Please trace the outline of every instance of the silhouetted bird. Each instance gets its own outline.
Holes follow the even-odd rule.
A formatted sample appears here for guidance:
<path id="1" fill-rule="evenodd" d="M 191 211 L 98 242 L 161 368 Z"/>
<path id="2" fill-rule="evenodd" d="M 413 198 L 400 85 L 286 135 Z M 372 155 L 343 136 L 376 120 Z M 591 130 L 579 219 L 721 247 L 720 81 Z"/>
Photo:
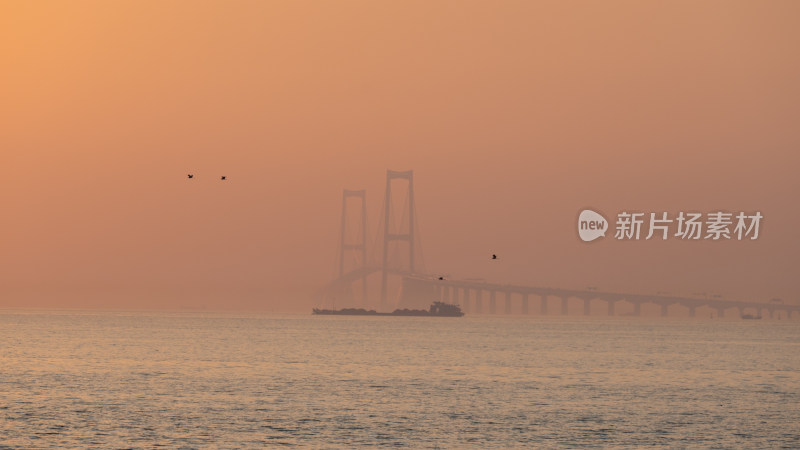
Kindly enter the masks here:
<path id="1" fill-rule="evenodd" d="M 444 280 L 444 278 L 440 276 L 438 279 L 440 280 Z"/>
<path id="2" fill-rule="evenodd" d="M 191 179 L 195 176 L 193 174 L 189 174 L 187 175 L 189 179 Z"/>
<path id="3" fill-rule="evenodd" d="M 222 181 L 226 180 L 226 176 L 221 176 L 221 180 L 224 180 Z"/>
<path id="4" fill-rule="evenodd" d="M 497 259 L 497 255 L 496 254 L 492 254 L 492 260 L 496 260 Z"/>

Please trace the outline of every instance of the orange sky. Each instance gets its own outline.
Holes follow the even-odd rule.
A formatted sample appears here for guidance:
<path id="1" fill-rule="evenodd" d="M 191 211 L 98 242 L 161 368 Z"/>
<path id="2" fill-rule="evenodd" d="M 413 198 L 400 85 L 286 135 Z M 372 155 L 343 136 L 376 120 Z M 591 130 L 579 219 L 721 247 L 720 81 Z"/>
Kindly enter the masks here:
<path id="1" fill-rule="evenodd" d="M 306 2 L 294 1 L 221 1 L 1 2 L 0 16 L 0 307 L 227 308 L 308 311 L 310 294 L 333 275 L 342 188 L 368 189 L 371 236 L 378 222 L 386 169 L 415 169 L 418 212 L 427 268 L 439 273 L 537 285 L 683 293 L 708 291 L 734 298 L 800 298 L 798 222 L 800 118 L 800 2 L 429 2 Z M 603 211 L 760 210 L 765 217 L 760 240 L 749 242 L 578 242 L 573 221 L 585 205 Z M 502 255 L 501 263 L 488 266 L 486 256 L 492 252 Z"/>

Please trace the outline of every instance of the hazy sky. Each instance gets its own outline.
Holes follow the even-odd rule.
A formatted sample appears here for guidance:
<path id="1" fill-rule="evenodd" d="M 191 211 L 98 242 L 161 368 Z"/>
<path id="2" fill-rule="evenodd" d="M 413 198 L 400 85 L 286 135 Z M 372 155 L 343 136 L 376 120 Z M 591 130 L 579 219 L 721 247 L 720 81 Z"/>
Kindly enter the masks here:
<path id="1" fill-rule="evenodd" d="M 799 298 L 800 149 L 800 3 L 793 1 L 741 2 L 336 1 L 191 1 L 1 2 L 0 17 L 0 306 L 167 308 L 234 308 L 308 311 L 310 295 L 334 275 L 342 188 L 367 189 L 371 237 L 380 213 L 386 169 L 414 170 L 418 217 L 427 268 L 437 273 L 546 286 L 585 287 L 643 292 L 717 292 L 732 298 Z M 589 206 L 613 215 L 620 211 L 761 211 L 764 217 L 759 240 L 723 242 L 577 240 L 575 222 L 579 209 Z M 500 262 L 489 264 L 489 253 L 501 255 Z"/>

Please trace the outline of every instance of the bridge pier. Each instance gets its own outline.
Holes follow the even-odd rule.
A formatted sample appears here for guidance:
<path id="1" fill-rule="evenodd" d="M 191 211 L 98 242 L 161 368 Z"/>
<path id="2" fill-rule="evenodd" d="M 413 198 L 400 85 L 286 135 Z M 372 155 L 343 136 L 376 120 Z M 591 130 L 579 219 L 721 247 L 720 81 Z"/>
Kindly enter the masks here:
<path id="1" fill-rule="evenodd" d="M 530 314 L 530 296 L 539 297 L 541 315 L 548 315 L 550 297 L 556 297 L 558 304 L 554 306 L 564 315 L 570 314 L 570 299 L 577 299 L 583 302 L 583 311 L 585 315 L 591 315 L 591 304 L 593 300 L 599 300 L 607 303 L 608 316 L 616 316 L 616 303 L 625 302 L 632 304 L 633 315 L 642 316 L 642 304 L 649 303 L 660 309 L 660 315 L 665 318 L 671 314 L 669 308 L 679 304 L 679 309 L 686 307 L 688 316 L 693 318 L 705 308 L 711 308 L 712 317 L 724 318 L 726 310 L 740 315 L 746 313 L 770 319 L 782 318 L 784 310 L 788 319 L 795 319 L 800 307 L 793 305 L 763 303 L 752 301 L 736 301 L 719 299 L 708 300 L 660 295 L 647 295 L 529 287 L 506 284 L 498 284 L 472 281 L 440 280 L 427 276 L 409 276 L 403 278 L 402 292 L 405 300 L 436 299 L 461 305 L 464 311 L 480 314 L 488 313 L 483 308 L 484 297 L 488 296 L 489 302 L 488 314 L 512 314 L 519 311 L 512 305 L 512 299 L 516 294 L 521 296 L 521 313 Z M 340 301 L 353 302 L 352 293 L 363 273 L 359 269 L 332 283 L 325 294 L 327 299 L 336 298 Z M 504 311 L 498 311 L 498 301 L 503 301 Z M 471 298 L 474 290 L 474 304 Z"/>
<path id="2" fill-rule="evenodd" d="M 367 263 L 367 253 L 366 244 L 367 240 L 366 223 L 366 190 L 352 190 L 344 189 L 342 198 L 341 233 L 339 252 L 339 278 L 341 279 L 345 273 L 345 251 L 352 251 L 361 253 L 361 269 L 365 268 Z M 347 215 L 348 198 L 355 198 L 360 200 L 360 206 L 361 230 L 360 241 L 356 243 L 348 243 L 346 239 L 348 234 L 347 219 Z M 361 278 L 361 304 L 366 307 L 368 295 L 367 284 L 367 275 L 365 272 Z"/>

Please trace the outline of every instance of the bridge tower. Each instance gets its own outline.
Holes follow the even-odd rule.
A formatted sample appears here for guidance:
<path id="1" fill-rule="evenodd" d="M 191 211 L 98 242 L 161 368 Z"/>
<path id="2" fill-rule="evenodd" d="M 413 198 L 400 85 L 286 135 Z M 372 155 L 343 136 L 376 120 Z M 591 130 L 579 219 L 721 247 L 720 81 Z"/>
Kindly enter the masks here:
<path id="1" fill-rule="evenodd" d="M 344 189 L 342 199 L 341 232 L 339 255 L 338 273 L 340 278 L 345 274 L 345 254 L 348 252 L 354 252 L 360 256 L 361 268 L 365 268 L 367 264 L 367 235 L 366 202 L 366 190 L 352 190 Z M 348 225 L 347 214 L 348 198 L 356 198 L 360 199 L 361 206 L 360 211 L 361 227 L 360 240 L 357 242 L 348 242 Z M 362 277 L 362 294 L 361 301 L 366 303 L 367 295 L 367 273 L 365 272 Z"/>
<path id="2" fill-rule="evenodd" d="M 413 274 L 415 257 L 414 252 L 415 247 L 414 234 L 414 228 L 415 220 L 414 213 L 415 209 L 413 183 L 413 171 L 397 171 L 387 170 L 386 186 L 384 210 L 385 214 L 384 217 L 382 270 L 381 293 L 380 301 L 382 307 L 386 307 L 388 285 L 387 287 L 389 264 L 389 243 L 392 241 L 408 241 L 409 263 L 408 271 Z M 391 215 L 392 207 L 392 179 L 403 179 L 407 180 L 408 197 L 408 225 L 407 232 L 392 233 L 390 225 L 392 219 Z"/>

